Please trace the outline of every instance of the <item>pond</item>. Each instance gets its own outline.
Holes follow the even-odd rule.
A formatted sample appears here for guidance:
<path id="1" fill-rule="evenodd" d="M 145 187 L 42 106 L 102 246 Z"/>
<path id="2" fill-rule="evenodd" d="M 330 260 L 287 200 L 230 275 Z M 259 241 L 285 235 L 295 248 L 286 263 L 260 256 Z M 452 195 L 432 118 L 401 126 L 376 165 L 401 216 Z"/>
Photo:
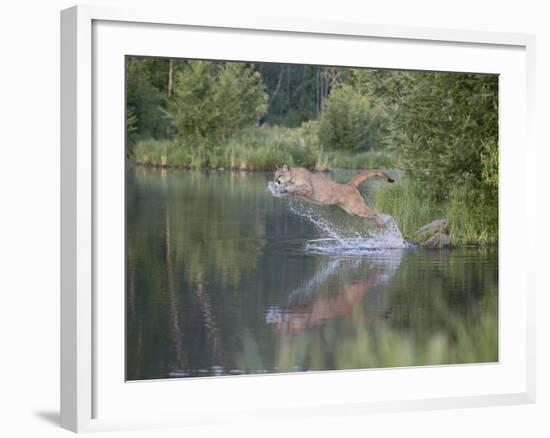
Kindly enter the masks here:
<path id="1" fill-rule="evenodd" d="M 498 361 L 498 248 L 469 248 L 446 250 L 426 250 L 397 244 L 365 245 L 350 251 L 354 241 L 369 242 L 373 232 L 363 219 L 350 217 L 335 206 L 316 206 L 303 201 L 275 197 L 266 189 L 272 173 L 253 172 L 160 170 L 127 165 L 126 324 L 126 379 L 133 380 L 428 365 L 491 362 Z M 329 178 L 345 182 L 357 172 L 333 171 Z M 382 182 L 368 180 L 361 188 L 368 200 L 369 187 Z M 333 251 L 343 245 L 344 251 Z"/>

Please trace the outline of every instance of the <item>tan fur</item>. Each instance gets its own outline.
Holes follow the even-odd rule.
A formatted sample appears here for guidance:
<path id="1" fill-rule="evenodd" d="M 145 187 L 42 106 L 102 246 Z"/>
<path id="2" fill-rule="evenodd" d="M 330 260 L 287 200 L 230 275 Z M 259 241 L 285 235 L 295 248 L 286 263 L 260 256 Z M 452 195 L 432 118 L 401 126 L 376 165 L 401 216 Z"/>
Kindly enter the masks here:
<path id="1" fill-rule="evenodd" d="M 354 177 L 346 184 L 341 184 L 328 179 L 325 175 L 314 174 L 303 168 L 289 168 L 286 164 L 282 167 L 277 169 L 275 173 L 275 182 L 282 186 L 282 192 L 292 196 L 300 196 L 318 204 L 329 205 L 337 205 L 349 214 L 366 218 L 372 221 L 380 227 L 385 226 L 376 213 L 367 206 L 356 186 L 366 179 L 375 176 L 380 176 L 384 178 L 389 182 L 395 181 L 382 171 L 374 170 L 368 170 Z"/>

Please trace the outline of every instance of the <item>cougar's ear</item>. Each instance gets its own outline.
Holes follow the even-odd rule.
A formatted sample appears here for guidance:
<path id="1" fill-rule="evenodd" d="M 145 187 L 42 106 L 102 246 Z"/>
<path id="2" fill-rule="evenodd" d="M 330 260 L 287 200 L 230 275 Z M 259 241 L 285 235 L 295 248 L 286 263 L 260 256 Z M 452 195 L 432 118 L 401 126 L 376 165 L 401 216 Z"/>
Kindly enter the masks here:
<path id="1" fill-rule="evenodd" d="M 289 166 L 286 164 L 284 164 L 282 168 L 283 171 L 289 171 Z"/>

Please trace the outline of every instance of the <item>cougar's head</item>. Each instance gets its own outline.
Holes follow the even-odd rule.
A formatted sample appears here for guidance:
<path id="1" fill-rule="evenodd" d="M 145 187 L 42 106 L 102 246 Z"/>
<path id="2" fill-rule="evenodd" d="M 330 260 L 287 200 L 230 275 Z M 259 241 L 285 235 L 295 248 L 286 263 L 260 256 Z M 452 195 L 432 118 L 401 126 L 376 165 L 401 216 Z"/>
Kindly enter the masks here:
<path id="1" fill-rule="evenodd" d="M 276 169 L 274 176 L 274 180 L 277 184 L 281 184 L 283 185 L 290 182 L 291 180 L 291 173 L 289 168 L 286 164 L 281 167 Z"/>

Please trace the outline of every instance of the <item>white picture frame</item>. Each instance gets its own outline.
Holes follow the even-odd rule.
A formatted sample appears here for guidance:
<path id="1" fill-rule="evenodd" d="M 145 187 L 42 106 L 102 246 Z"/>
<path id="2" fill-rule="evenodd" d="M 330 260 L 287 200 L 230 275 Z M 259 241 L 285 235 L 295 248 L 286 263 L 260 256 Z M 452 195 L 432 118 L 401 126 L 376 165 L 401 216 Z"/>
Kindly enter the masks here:
<path id="1" fill-rule="evenodd" d="M 535 340 L 533 269 L 517 250 L 521 245 L 534 247 L 534 219 L 523 206 L 535 205 L 534 158 L 534 36 L 528 35 L 347 23 L 245 17 L 227 22 L 223 17 L 186 15 L 176 11 L 119 9 L 107 7 L 77 6 L 61 12 L 61 426 L 74 432 L 214 423 L 253 417 L 295 417 L 528 403 L 535 401 Z M 372 61 L 354 61 L 353 65 L 375 67 L 487 72 L 501 74 L 501 131 L 500 246 L 499 333 L 501 356 L 498 364 L 447 366 L 299 374 L 126 383 L 120 379 L 124 350 L 122 323 L 124 289 L 122 264 L 124 224 L 119 218 L 123 204 L 124 180 L 120 178 L 120 147 L 124 148 L 124 102 L 120 71 L 125 54 L 289 62 L 349 64 L 351 57 L 363 48 L 372 54 Z M 193 37 L 193 48 L 183 49 L 170 41 Z M 519 224 L 528 224 L 520 242 L 512 229 Z M 185 400 L 169 405 L 181 390 L 185 384 Z M 513 185 L 509 174 L 514 167 L 521 180 Z M 297 389 L 291 403 L 283 393 L 291 388 Z M 112 149 L 98 148 L 107 142 L 115 143 Z M 227 410 L 231 394 L 240 393 Z M 117 211 L 111 217 L 103 213 L 112 207 Z M 368 393 L 354 391 L 362 386 L 370 388 Z M 266 49 L 276 43 L 285 50 Z M 332 394 L 329 402 L 321 394 Z"/>

